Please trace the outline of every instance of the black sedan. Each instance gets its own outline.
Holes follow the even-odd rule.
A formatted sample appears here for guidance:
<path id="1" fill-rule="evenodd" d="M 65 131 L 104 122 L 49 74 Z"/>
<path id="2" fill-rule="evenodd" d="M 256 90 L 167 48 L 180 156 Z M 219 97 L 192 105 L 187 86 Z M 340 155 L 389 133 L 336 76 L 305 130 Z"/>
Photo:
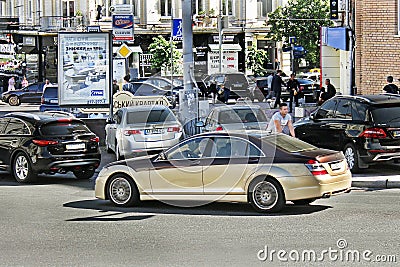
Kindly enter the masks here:
<path id="1" fill-rule="evenodd" d="M 7 92 L 2 93 L 2 101 L 12 106 L 17 106 L 21 104 L 22 103 L 31 103 L 40 104 L 44 86 L 44 83 L 34 83 L 24 88 L 10 91 L 5 91 Z"/>
<path id="2" fill-rule="evenodd" d="M 299 93 L 298 97 L 300 98 L 304 98 L 306 103 L 315 103 L 318 101 L 320 93 L 320 85 L 314 81 L 309 79 L 297 79 L 300 84 Z M 282 89 L 282 93 L 281 97 L 286 101 L 288 101 L 290 96 L 290 93 L 285 86 Z M 288 79 L 284 79 L 284 82 L 287 83 Z"/>

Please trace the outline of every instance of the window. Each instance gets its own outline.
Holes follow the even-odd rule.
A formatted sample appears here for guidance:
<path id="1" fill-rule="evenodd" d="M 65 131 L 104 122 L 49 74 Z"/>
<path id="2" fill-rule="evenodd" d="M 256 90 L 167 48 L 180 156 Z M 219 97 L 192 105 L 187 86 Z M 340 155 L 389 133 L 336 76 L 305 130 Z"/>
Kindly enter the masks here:
<path id="1" fill-rule="evenodd" d="M 167 153 L 167 159 L 170 160 L 197 159 L 208 156 L 210 156 L 205 154 L 206 152 L 207 147 L 210 142 L 210 138 L 197 138 L 189 140 L 188 141 L 178 146 L 173 148 L 169 151 Z"/>
<path id="2" fill-rule="evenodd" d="M 257 3 L 257 13 L 259 18 L 266 18 L 268 14 L 272 12 L 272 0 L 258 0 Z"/>
<path id="3" fill-rule="evenodd" d="M 10 120 L 5 130 L 4 134 L 9 135 L 23 135 L 30 134 L 30 133 L 29 129 L 25 123 L 20 120 L 16 119 L 10 119 Z"/>
<path id="4" fill-rule="evenodd" d="M 236 123 L 253 123 L 266 122 L 267 120 L 265 115 L 261 109 L 257 109 L 245 108 L 247 109 L 241 108 L 243 109 L 233 109 L 222 111 L 220 112 L 219 117 L 219 123 L 223 124 Z"/>
<path id="5" fill-rule="evenodd" d="M 366 105 L 359 102 L 353 102 L 353 109 L 352 114 L 353 120 L 366 121 L 367 119 L 367 107 Z"/>
<path id="6" fill-rule="evenodd" d="M 337 102 L 336 100 L 332 100 L 324 103 L 318 110 L 315 117 L 316 119 L 333 118 L 336 107 Z"/>
<path id="7" fill-rule="evenodd" d="M 56 121 L 54 122 L 48 123 L 42 126 L 40 130 L 41 130 L 42 135 L 47 136 L 62 136 L 74 134 L 87 134 L 91 133 L 91 132 L 84 123 L 78 121 L 68 122 L 60 122 Z"/>
<path id="8" fill-rule="evenodd" d="M 139 111 L 131 112 L 127 113 L 127 119 L 126 123 L 128 124 L 147 123 L 159 123 L 157 122 L 175 121 L 175 118 L 172 112 L 168 109 L 152 109 L 154 110 L 144 111 Z"/>
<path id="9" fill-rule="evenodd" d="M 62 5 L 62 13 L 63 17 L 71 17 L 75 16 L 75 5 L 74 0 L 63 0 Z"/>
<path id="10" fill-rule="evenodd" d="M 161 15 L 162 16 L 171 16 L 171 14 L 172 0 L 160 0 L 160 8 L 159 12 Z"/>
<path id="11" fill-rule="evenodd" d="M 233 158 L 253 157 L 257 157 L 261 156 L 262 152 L 256 147 L 252 144 L 246 140 L 241 139 L 237 138 L 223 137 L 218 137 L 214 139 L 214 144 L 212 148 L 211 155 L 212 157 Z"/>
<path id="12" fill-rule="evenodd" d="M 192 10 L 193 14 L 200 14 L 206 11 L 205 8 L 205 0 L 192 0 Z"/>
<path id="13" fill-rule="evenodd" d="M 272 135 L 270 136 L 264 137 L 262 140 L 273 145 L 282 149 L 290 153 L 295 153 L 305 151 L 309 151 L 317 149 L 318 148 L 314 146 L 299 139 L 291 137 L 287 135 Z"/>
<path id="14" fill-rule="evenodd" d="M 336 118 L 343 119 L 352 119 L 352 106 L 350 101 L 346 100 L 340 100 L 336 111 Z"/>
<path id="15" fill-rule="evenodd" d="M 233 15 L 235 14 L 234 5 L 234 0 L 222 0 L 222 7 L 223 15 Z"/>
<path id="16" fill-rule="evenodd" d="M 0 134 L 4 134 L 4 131 L 6 126 L 8 122 L 8 119 L 2 118 L 0 120 Z"/>

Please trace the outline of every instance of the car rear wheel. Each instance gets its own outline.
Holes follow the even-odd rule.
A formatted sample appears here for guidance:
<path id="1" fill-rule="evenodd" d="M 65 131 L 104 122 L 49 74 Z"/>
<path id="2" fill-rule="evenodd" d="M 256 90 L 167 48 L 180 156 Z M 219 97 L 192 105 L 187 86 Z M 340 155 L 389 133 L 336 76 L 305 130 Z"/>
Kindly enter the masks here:
<path id="1" fill-rule="evenodd" d="M 130 206 L 139 204 L 140 198 L 139 192 L 136 185 L 132 179 L 122 174 L 118 174 L 111 178 L 110 182 L 108 183 L 107 192 L 109 198 L 114 205 L 119 206 Z"/>
<path id="2" fill-rule="evenodd" d="M 12 106 L 19 106 L 21 104 L 20 101 L 19 97 L 14 95 L 12 96 L 10 96 L 8 100 L 8 103 Z"/>
<path id="3" fill-rule="evenodd" d="M 248 194 L 249 200 L 254 209 L 260 212 L 277 212 L 283 209 L 285 205 L 285 198 L 284 193 L 279 183 L 274 180 L 269 178 L 265 179 L 260 178 L 253 180 L 250 184 Z"/>
<path id="4" fill-rule="evenodd" d="M 350 143 L 346 145 L 343 152 L 350 170 L 352 172 L 356 172 L 360 171 L 359 165 L 358 152 L 353 144 Z"/>
<path id="5" fill-rule="evenodd" d="M 74 176 L 78 179 L 88 179 L 92 178 L 95 173 L 95 169 L 93 167 L 91 168 L 86 168 L 78 170 L 74 170 L 73 172 Z"/>
<path id="6" fill-rule="evenodd" d="M 294 200 L 292 201 L 294 205 L 308 205 L 315 201 L 317 199 L 313 198 L 308 199 Z"/>
<path id="7" fill-rule="evenodd" d="M 36 177 L 36 174 L 33 172 L 31 164 L 29 158 L 24 153 L 20 152 L 19 152 L 14 159 L 12 167 L 13 175 L 17 182 L 21 183 L 25 183 L 33 181 Z"/>

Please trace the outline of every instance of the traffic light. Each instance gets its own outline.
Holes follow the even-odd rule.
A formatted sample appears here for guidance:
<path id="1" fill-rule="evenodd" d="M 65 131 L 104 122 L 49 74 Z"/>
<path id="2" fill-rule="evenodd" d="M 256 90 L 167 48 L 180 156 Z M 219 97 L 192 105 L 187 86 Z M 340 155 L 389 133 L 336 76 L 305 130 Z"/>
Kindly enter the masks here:
<path id="1" fill-rule="evenodd" d="M 330 19 L 335 20 L 339 19 L 338 18 L 339 12 L 339 0 L 330 0 Z"/>

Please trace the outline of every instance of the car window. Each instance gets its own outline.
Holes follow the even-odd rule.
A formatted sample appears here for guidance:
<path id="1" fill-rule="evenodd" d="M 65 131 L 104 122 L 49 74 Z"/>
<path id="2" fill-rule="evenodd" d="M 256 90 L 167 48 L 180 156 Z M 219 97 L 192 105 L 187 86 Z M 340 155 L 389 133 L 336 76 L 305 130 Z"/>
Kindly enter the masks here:
<path id="1" fill-rule="evenodd" d="M 352 106 L 350 101 L 348 100 L 340 100 L 338 103 L 338 104 L 335 116 L 340 119 L 352 119 Z"/>
<path id="2" fill-rule="evenodd" d="M 30 133 L 29 129 L 25 123 L 20 120 L 12 118 L 7 125 L 5 130 L 4 133 L 4 134 L 9 135 L 21 135 L 30 134 Z"/>
<path id="3" fill-rule="evenodd" d="M 78 121 L 64 122 L 59 121 L 55 121 L 43 125 L 40 129 L 42 135 L 47 136 L 59 136 L 77 134 L 86 134 L 91 133 L 91 132 L 86 125 L 82 122 Z"/>
<path id="4" fill-rule="evenodd" d="M 371 111 L 372 116 L 374 123 L 381 123 L 383 124 L 395 122 L 400 122 L 400 115 L 399 117 L 400 111 L 400 106 L 397 105 L 393 106 L 386 105 L 384 106 L 380 106 L 374 107 Z"/>
<path id="5" fill-rule="evenodd" d="M 251 157 L 256 157 L 261 156 L 262 152 L 256 147 L 248 141 L 243 139 L 228 137 L 214 137 L 213 147 L 211 149 L 211 157 L 230 158 Z"/>
<path id="6" fill-rule="evenodd" d="M 281 135 L 272 135 L 262 138 L 262 141 L 267 142 L 288 152 L 293 153 L 305 151 L 309 151 L 317 149 L 318 148 L 310 144 L 300 140 L 301 139 L 294 138 L 284 134 L 279 134 Z"/>
<path id="7" fill-rule="evenodd" d="M 122 120 L 122 118 L 123 112 L 120 110 L 119 110 L 115 113 L 114 118 L 114 120 L 116 124 L 120 124 Z"/>
<path id="8" fill-rule="evenodd" d="M 315 117 L 317 119 L 333 118 L 336 107 L 337 101 L 335 100 L 329 100 L 322 104 L 322 105 L 318 110 Z"/>
<path id="9" fill-rule="evenodd" d="M 127 124 L 148 123 L 154 123 L 161 122 L 174 121 L 176 120 L 172 112 L 168 109 L 154 109 L 150 110 L 140 111 L 128 112 L 127 114 L 127 118 L 126 122 Z"/>
<path id="10" fill-rule="evenodd" d="M 43 96 L 47 98 L 58 98 L 58 88 L 56 87 L 47 87 L 44 92 Z"/>
<path id="11" fill-rule="evenodd" d="M 366 121 L 367 119 L 367 107 L 366 105 L 359 102 L 353 101 L 352 104 L 352 114 L 353 120 Z"/>
<path id="12" fill-rule="evenodd" d="M 210 140 L 209 138 L 195 138 L 181 144 L 173 148 L 166 153 L 166 156 L 168 160 L 175 160 L 192 159 L 196 159 L 204 157 L 206 157 L 205 152 L 206 154 L 207 145 L 209 144 Z"/>
<path id="13" fill-rule="evenodd" d="M 220 112 L 218 120 L 219 123 L 222 124 L 239 123 L 266 122 L 267 120 L 265 115 L 261 109 L 256 109 L 246 108 L 244 109 L 236 109 L 224 110 Z"/>
<path id="14" fill-rule="evenodd" d="M 4 134 L 5 126 L 6 128 L 9 119 L 5 118 L 1 118 L 0 121 L 0 134 Z"/>

